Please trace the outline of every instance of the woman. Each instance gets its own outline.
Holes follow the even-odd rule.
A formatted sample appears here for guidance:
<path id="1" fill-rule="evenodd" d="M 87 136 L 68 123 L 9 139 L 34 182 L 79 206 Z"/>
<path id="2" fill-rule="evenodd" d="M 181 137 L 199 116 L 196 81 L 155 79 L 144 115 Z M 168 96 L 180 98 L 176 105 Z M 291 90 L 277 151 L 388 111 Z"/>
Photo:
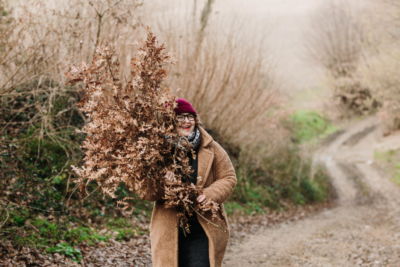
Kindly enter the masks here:
<path id="1" fill-rule="evenodd" d="M 189 158 L 194 172 L 189 178 L 191 182 L 203 189 L 197 199 L 200 203 L 207 200 L 213 200 L 221 205 L 219 220 L 213 220 L 210 215 L 206 217 L 195 215 L 189 219 L 191 233 L 185 235 L 178 225 L 177 210 L 170 208 L 165 208 L 160 200 L 155 202 L 151 220 L 150 231 L 151 246 L 153 267 L 184 267 L 188 266 L 203 267 L 209 266 L 214 267 L 221 266 L 229 235 L 228 225 L 225 211 L 222 203 L 228 198 L 236 184 L 236 175 L 232 164 L 226 152 L 199 124 L 196 111 L 189 102 L 182 98 L 177 100 L 175 111 L 179 135 L 187 137 L 197 154 L 196 158 Z M 153 197 L 146 198 L 153 201 L 158 200 Z M 166 175 L 174 175 L 170 173 Z"/>

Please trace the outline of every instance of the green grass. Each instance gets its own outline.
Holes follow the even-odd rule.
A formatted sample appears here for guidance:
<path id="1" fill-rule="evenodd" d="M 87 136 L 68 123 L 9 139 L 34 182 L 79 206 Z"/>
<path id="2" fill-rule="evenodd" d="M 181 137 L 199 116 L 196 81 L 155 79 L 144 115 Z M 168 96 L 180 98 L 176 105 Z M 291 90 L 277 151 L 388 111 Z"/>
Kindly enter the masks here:
<path id="1" fill-rule="evenodd" d="M 82 244 L 93 245 L 102 241 L 108 241 L 110 237 L 98 233 L 95 229 L 85 226 L 80 225 L 80 226 L 70 223 L 71 219 L 67 219 L 64 221 L 51 221 L 47 218 L 41 216 L 35 217 L 32 215 L 21 214 L 18 210 L 15 210 L 10 213 L 10 219 L 6 225 L 7 227 L 0 232 L 2 236 L 8 236 L 8 238 L 17 242 L 19 246 L 23 246 L 27 245 L 39 248 L 46 248 L 57 244 L 59 240 L 63 240 L 71 245 L 78 245 Z"/>
<path id="2" fill-rule="evenodd" d="M 62 220 L 54 221 L 42 216 L 37 216 L 28 212 L 28 210 L 20 210 L 16 209 L 9 212 L 9 218 L 4 226 L 0 231 L 0 236 L 10 241 L 17 247 L 30 247 L 39 249 L 48 253 L 57 253 L 62 254 L 78 262 L 82 259 L 82 255 L 79 249 L 81 245 L 93 246 L 101 242 L 107 242 L 113 239 L 119 241 L 128 241 L 132 238 L 141 235 L 148 234 L 147 229 L 143 229 L 135 225 L 127 218 L 108 217 L 104 218 L 104 223 L 96 225 L 101 226 L 104 231 L 100 231 L 92 227 L 84 225 L 78 218 L 65 218 Z M 4 221 L 5 214 L 1 214 L 0 219 Z"/>
<path id="3" fill-rule="evenodd" d="M 395 171 L 396 169 L 394 176 L 392 180 L 397 184 L 400 185 L 400 163 L 397 163 L 395 166 Z"/>
<path id="4" fill-rule="evenodd" d="M 77 227 L 67 231 L 64 236 L 64 240 L 68 241 L 71 244 L 75 245 L 85 243 L 89 245 L 93 245 L 99 242 L 104 241 L 108 241 L 110 238 L 110 236 L 104 235 L 99 234 L 99 233 L 91 228 L 83 226 L 78 226 L 80 227 Z"/>
<path id="5" fill-rule="evenodd" d="M 398 150 L 389 150 L 385 151 L 375 151 L 374 154 L 374 158 L 377 160 L 382 162 L 391 164 L 395 162 L 393 161 L 396 161 L 396 155 L 400 153 L 399 152 Z"/>
<path id="6" fill-rule="evenodd" d="M 241 167 L 237 169 L 237 174 L 238 182 L 233 194 L 230 199 L 225 205 L 226 211 L 229 214 L 237 213 L 250 215 L 265 212 L 265 208 L 279 209 L 283 208 L 282 201 L 289 201 L 297 205 L 302 205 L 316 203 L 326 201 L 331 195 L 331 187 L 328 176 L 322 168 L 317 169 L 313 177 L 310 177 L 310 161 L 303 161 L 294 153 L 289 153 L 291 158 L 283 162 L 276 162 L 271 173 Z M 279 166 L 280 172 L 276 171 Z"/>
<path id="7" fill-rule="evenodd" d="M 47 248 L 46 251 L 50 253 L 57 253 L 62 254 L 68 257 L 77 262 L 79 262 L 82 260 L 82 256 L 81 251 L 77 248 L 74 247 L 67 243 L 63 242 L 59 243 L 55 246 Z"/>
<path id="8" fill-rule="evenodd" d="M 225 210 L 228 215 L 231 215 L 235 213 L 246 213 L 247 210 L 245 206 L 241 203 L 234 201 L 226 201 L 228 202 L 224 203 Z"/>
<path id="9" fill-rule="evenodd" d="M 107 223 L 107 228 L 111 230 L 115 233 L 117 233 L 115 237 L 114 236 L 115 240 L 120 241 L 127 241 L 136 236 L 138 236 L 146 234 L 148 232 L 144 229 L 141 229 L 141 228 L 134 225 L 126 218 L 110 218 Z"/>
<path id="10" fill-rule="evenodd" d="M 374 159 L 382 164 L 383 164 L 384 168 L 390 172 L 392 176 L 391 179 L 394 183 L 400 185 L 400 149 L 396 150 L 390 149 L 391 150 L 383 151 L 375 151 L 374 154 Z"/>
<path id="11" fill-rule="evenodd" d="M 334 132 L 336 129 L 328 120 L 321 115 L 314 111 L 309 111 L 301 110 L 296 112 L 290 117 L 289 122 L 292 128 L 295 142 L 298 143 L 303 143 L 308 142 L 319 137 L 322 137 Z"/>

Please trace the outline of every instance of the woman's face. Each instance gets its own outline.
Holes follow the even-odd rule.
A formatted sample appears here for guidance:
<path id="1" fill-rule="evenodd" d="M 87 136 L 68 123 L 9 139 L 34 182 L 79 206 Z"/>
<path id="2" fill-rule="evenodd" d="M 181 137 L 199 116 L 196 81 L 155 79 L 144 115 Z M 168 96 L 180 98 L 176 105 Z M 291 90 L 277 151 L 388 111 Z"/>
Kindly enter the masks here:
<path id="1" fill-rule="evenodd" d="M 176 115 L 177 125 L 178 134 L 181 136 L 188 136 L 194 131 L 195 125 L 195 116 L 189 113 L 183 113 L 181 114 Z"/>

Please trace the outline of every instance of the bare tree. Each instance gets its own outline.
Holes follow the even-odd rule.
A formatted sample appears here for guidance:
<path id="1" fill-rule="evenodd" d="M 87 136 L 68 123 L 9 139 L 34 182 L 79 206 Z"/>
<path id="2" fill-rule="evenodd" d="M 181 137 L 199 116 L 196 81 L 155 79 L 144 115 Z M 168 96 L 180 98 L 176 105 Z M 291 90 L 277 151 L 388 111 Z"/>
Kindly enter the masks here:
<path id="1" fill-rule="evenodd" d="M 310 35 L 310 43 L 309 50 L 312 56 L 317 62 L 321 64 L 335 77 L 347 77 L 352 76 L 362 55 L 364 42 L 365 44 L 364 30 L 360 22 L 348 4 L 343 1 L 332 1 L 331 3 L 320 8 L 312 20 L 312 25 L 313 34 Z"/>
<path id="2" fill-rule="evenodd" d="M 364 56 L 364 49 L 367 44 L 364 28 L 359 17 L 347 2 L 340 0 L 335 0 L 321 7 L 312 20 L 312 34 L 310 35 L 309 50 L 313 59 L 324 67 L 328 76 L 333 81 L 330 85 L 334 91 L 334 97 L 341 116 L 348 116 L 368 114 L 376 110 L 380 105 L 371 92 L 368 86 L 365 86 L 356 76 L 359 65 Z"/>
<path id="3" fill-rule="evenodd" d="M 363 70 L 366 82 L 370 85 L 374 93 L 384 105 L 379 113 L 384 129 L 384 134 L 389 134 L 393 131 L 400 129 L 400 78 L 397 71 L 400 67 L 400 2 L 397 0 L 386 0 L 376 4 L 373 11 L 376 19 L 372 21 L 370 25 L 374 44 L 374 52 L 367 60 L 366 66 Z"/>

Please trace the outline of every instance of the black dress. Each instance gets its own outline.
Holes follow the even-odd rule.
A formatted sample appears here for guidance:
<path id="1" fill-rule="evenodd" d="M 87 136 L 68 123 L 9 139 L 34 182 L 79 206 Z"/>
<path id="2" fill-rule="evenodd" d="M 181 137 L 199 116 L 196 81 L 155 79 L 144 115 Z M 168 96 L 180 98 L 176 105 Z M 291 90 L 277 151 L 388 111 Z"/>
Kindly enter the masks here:
<path id="1" fill-rule="evenodd" d="M 189 218 L 190 232 L 185 234 L 183 229 L 179 226 L 179 247 L 178 251 L 179 259 L 179 267 L 210 267 L 209 258 L 208 243 L 208 239 L 202 227 L 198 221 L 197 216 L 195 215 Z M 189 154 L 190 163 L 194 171 L 189 180 L 196 185 L 197 175 L 198 165 L 197 156 L 195 160 Z"/>

